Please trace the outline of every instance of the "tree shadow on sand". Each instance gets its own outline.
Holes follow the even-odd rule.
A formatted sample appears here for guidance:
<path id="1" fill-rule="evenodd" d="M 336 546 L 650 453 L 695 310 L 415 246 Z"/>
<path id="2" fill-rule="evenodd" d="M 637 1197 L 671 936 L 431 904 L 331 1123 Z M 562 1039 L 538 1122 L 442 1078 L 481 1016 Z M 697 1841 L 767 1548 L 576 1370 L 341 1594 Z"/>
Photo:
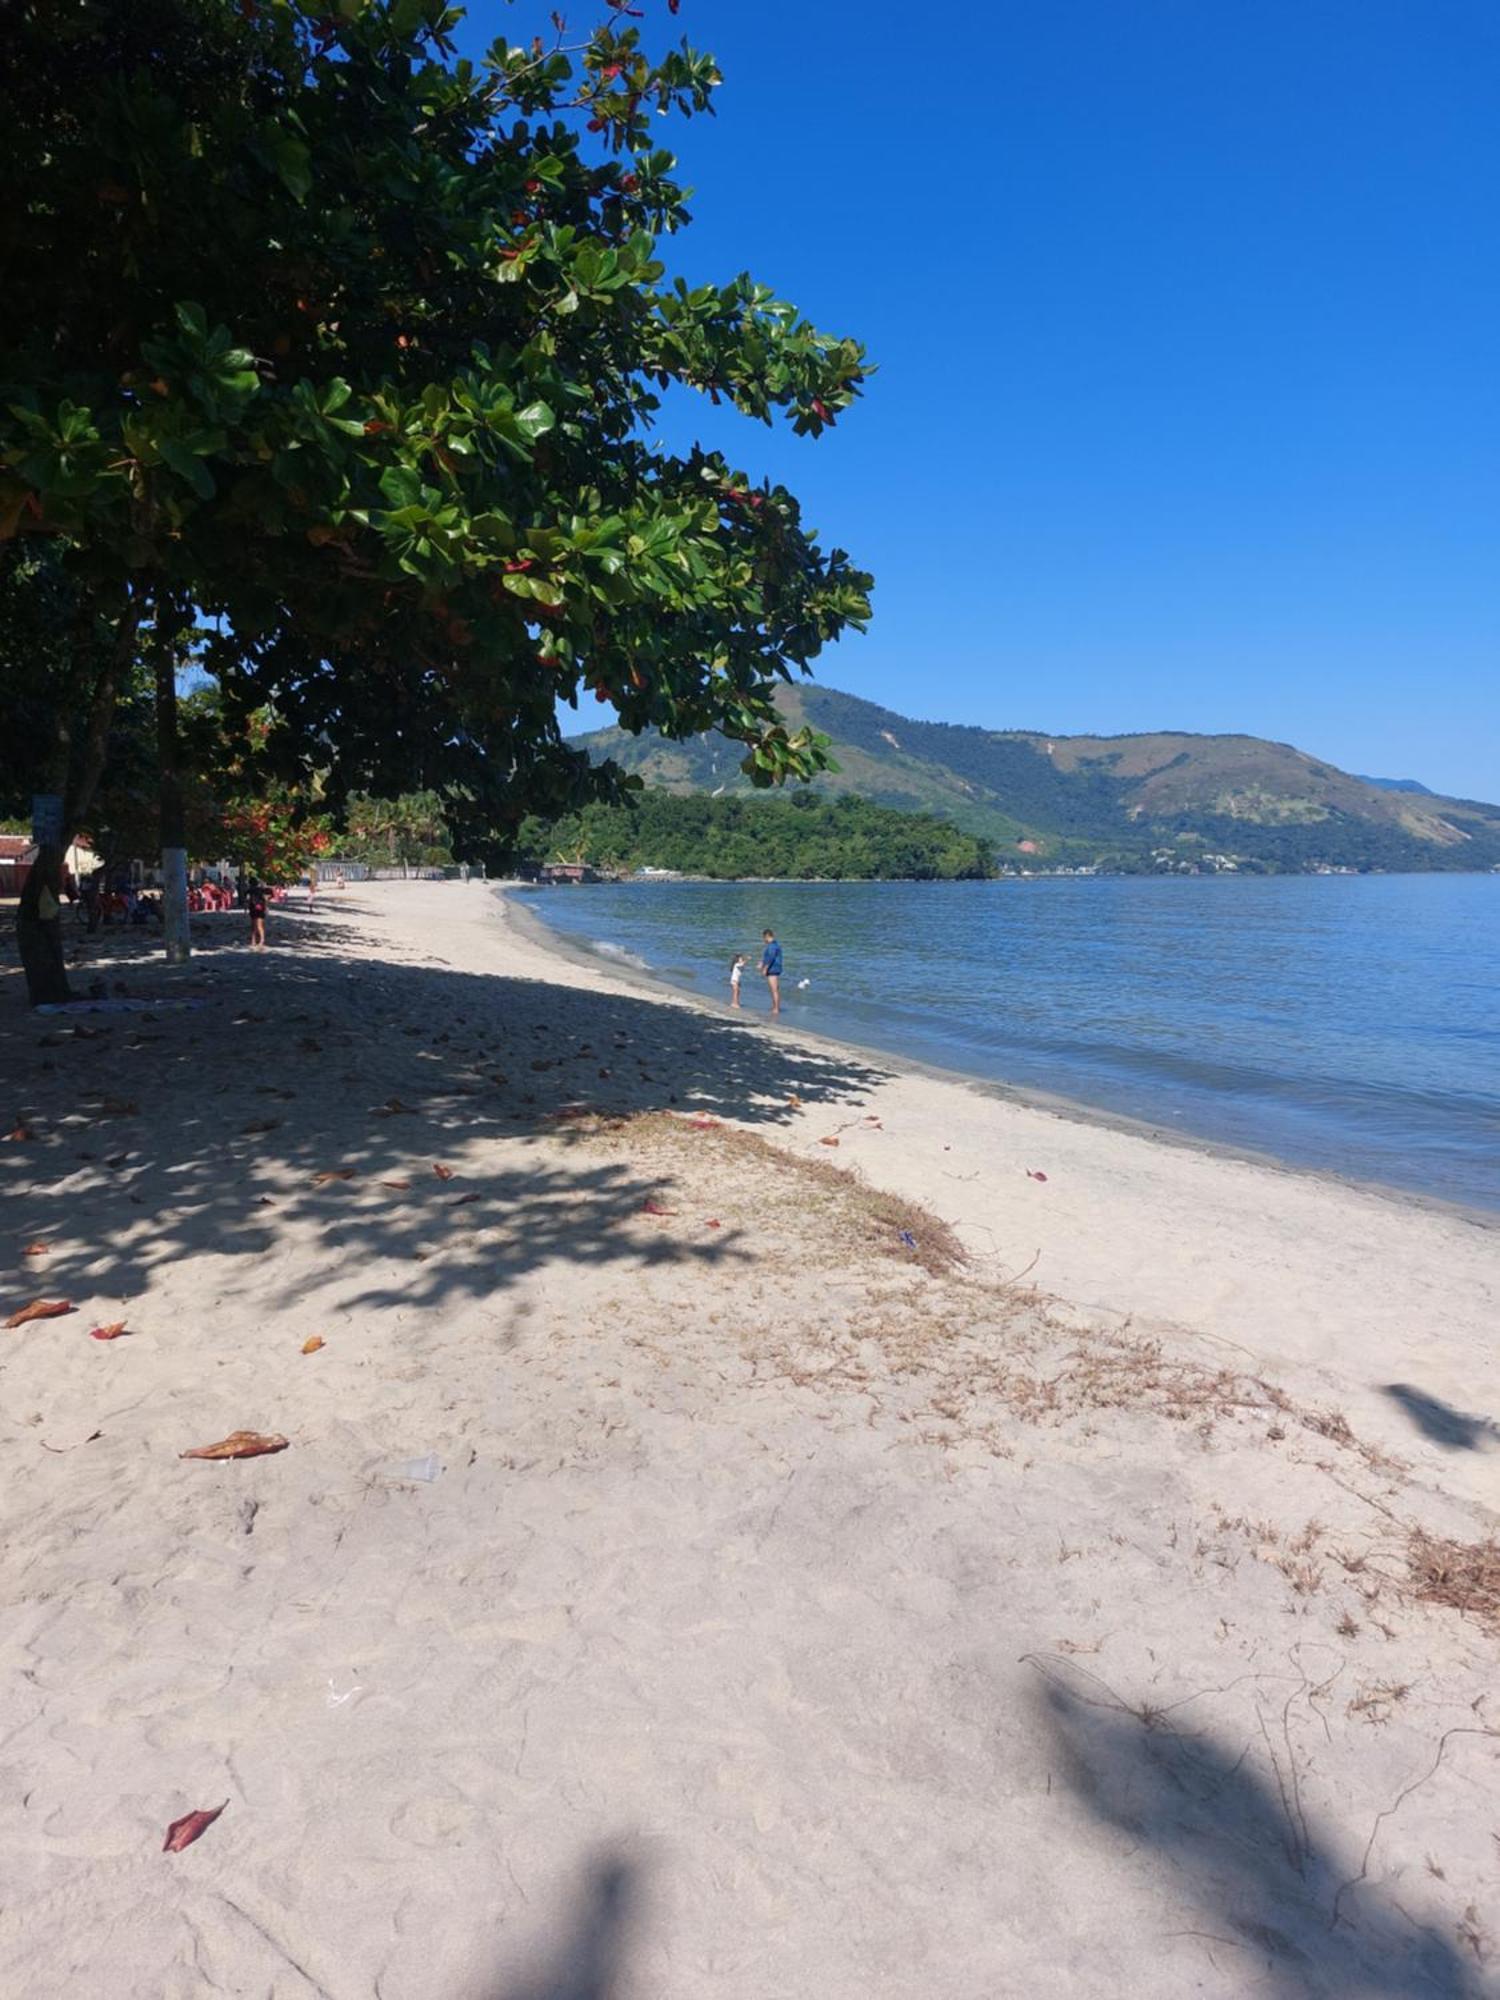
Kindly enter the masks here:
<path id="1" fill-rule="evenodd" d="M 641 1870 L 620 1851 L 610 1851 L 593 1859 L 565 1917 L 553 1927 L 555 1935 L 534 1956 L 534 1963 L 509 1974 L 484 1992 L 483 2000 L 616 2000 L 626 1969 L 627 1948 L 640 1921 L 642 1891 Z"/>
<path id="2" fill-rule="evenodd" d="M 1417 1429 L 1428 1439 L 1446 1449 L 1476 1451 L 1500 1445 L 1500 1425 L 1487 1418 L 1463 1412 L 1436 1397 L 1409 1384 L 1395 1383 L 1385 1386 L 1383 1393 L 1400 1407 Z"/>
<path id="3" fill-rule="evenodd" d="M 1203 1733 L 1181 1734 L 1146 1708 L 1136 1712 L 1101 1694 L 1104 1685 L 1048 1662 L 1039 1706 L 1072 1793 L 1102 1822 L 1123 1837 L 1128 1855 L 1152 1847 L 1175 1872 L 1175 1881 L 1203 1913 L 1199 1924 L 1187 1919 L 1178 1934 L 1201 1939 L 1221 1972 L 1243 1980 L 1245 1990 L 1297 2000 L 1365 2000 L 1388 1995 L 1410 2000 L 1477 2000 L 1488 1988 L 1447 1939 L 1357 1880 L 1361 1869 L 1312 1831 L 1293 1783 L 1283 1793 L 1251 1770 L 1249 1745 L 1235 1750 Z"/>
<path id="4" fill-rule="evenodd" d="M 0 1117 L 34 1136 L 0 1148 L 11 1269 L 29 1240 L 51 1241 L 52 1255 L 29 1272 L 47 1292 L 130 1298 L 166 1263 L 190 1256 L 227 1257 L 263 1266 L 289 1218 L 310 1230 L 322 1253 L 307 1299 L 336 1281 L 345 1306 L 426 1305 L 491 1296 L 555 1257 L 583 1267 L 670 1261 L 729 1262 L 741 1254 L 733 1228 L 696 1243 L 681 1230 L 626 1228 L 664 1188 L 658 1172 L 590 1139 L 605 1120 L 664 1110 L 775 1128 L 800 1104 L 857 1102 L 882 1076 L 861 1060 L 799 1048 L 773 1033 L 669 1002 L 349 955 L 347 925 L 302 924 L 297 948 L 253 955 L 237 945 L 214 950 L 174 984 L 155 966 L 101 957 L 92 969 L 139 992 L 194 997 L 195 1007 L 126 1014 L 27 1016 L 14 974 L 0 986 Z"/>

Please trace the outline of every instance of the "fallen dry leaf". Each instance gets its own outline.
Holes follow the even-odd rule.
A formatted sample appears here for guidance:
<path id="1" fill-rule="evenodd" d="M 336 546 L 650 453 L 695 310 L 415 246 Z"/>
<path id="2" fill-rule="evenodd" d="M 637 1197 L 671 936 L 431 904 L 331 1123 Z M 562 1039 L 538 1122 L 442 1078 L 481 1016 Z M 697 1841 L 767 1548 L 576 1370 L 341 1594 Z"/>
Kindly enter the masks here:
<path id="1" fill-rule="evenodd" d="M 35 1135 L 33 1129 L 23 1122 L 19 1121 L 5 1136 L 5 1142 L 28 1142 L 33 1140 Z"/>
<path id="2" fill-rule="evenodd" d="M 1048 1178 L 1047 1173 L 1037 1170 L 1033 1170 L 1027 1169 L 1027 1177 L 1039 1182 L 1046 1182 Z"/>
<path id="3" fill-rule="evenodd" d="M 128 1330 L 126 1321 L 119 1321 L 100 1326 L 91 1330 L 90 1337 L 100 1341 L 111 1341 L 125 1335 Z"/>
<path id="4" fill-rule="evenodd" d="M 313 1177 L 315 1185 L 325 1185 L 335 1182 L 349 1181 L 355 1178 L 355 1170 L 347 1168 L 321 1170 Z"/>
<path id="5" fill-rule="evenodd" d="M 705 1115 L 693 1117 L 689 1122 L 692 1128 L 698 1130 L 706 1130 L 715 1129 L 721 1121 L 713 1117 Z"/>
<path id="6" fill-rule="evenodd" d="M 821 1138 L 819 1143 L 827 1147 L 837 1148 L 841 1144 L 838 1137 L 829 1135 Z"/>
<path id="7" fill-rule="evenodd" d="M 279 1434 L 265 1434 L 240 1430 L 215 1443 L 179 1453 L 180 1458 L 207 1460 L 242 1459 L 277 1453 L 288 1448 L 290 1440 Z"/>
<path id="8" fill-rule="evenodd" d="M 176 1820 L 169 1825 L 163 1844 L 162 1852 L 180 1852 L 197 1840 L 225 1810 L 229 1801 L 227 1800 L 216 1809 L 197 1809 Z"/>
<path id="9" fill-rule="evenodd" d="M 641 1212 L 648 1215 L 662 1217 L 674 1215 L 676 1212 L 662 1205 L 651 1199 L 647 1199 L 642 1205 Z"/>
<path id="10" fill-rule="evenodd" d="M 50 1254 L 50 1245 L 44 1242 L 37 1241 L 25 1246 L 22 1253 L 24 1257 L 40 1256 Z"/>
<path id="11" fill-rule="evenodd" d="M 310 1355 L 322 1349 L 326 1344 L 322 1336 L 312 1335 L 303 1343 L 300 1351 L 304 1355 Z"/>
<path id="12" fill-rule="evenodd" d="M 31 1322 L 63 1315 L 73 1311 L 72 1301 L 37 1299 L 11 1315 L 5 1322 L 6 1329 L 14 1329 Z"/>
<path id="13" fill-rule="evenodd" d="M 412 1184 L 409 1179 L 402 1178 L 382 1179 L 378 1185 L 387 1188 L 402 1191 L 409 1190 Z"/>
<path id="14" fill-rule="evenodd" d="M 396 1095 L 382 1104 L 374 1108 L 373 1115 L 385 1117 L 397 1115 L 417 1115 L 413 1107 L 408 1106 Z"/>
<path id="15" fill-rule="evenodd" d="M 454 1170 L 442 1163 L 433 1163 L 433 1174 L 442 1181 L 450 1181 L 454 1176 Z"/>
<path id="16" fill-rule="evenodd" d="M 789 1107 L 794 1109 L 801 1108 L 802 1104 L 802 1100 L 798 1094 L 791 1094 L 786 1098 L 786 1102 Z"/>
<path id="17" fill-rule="evenodd" d="M 721 1227 L 721 1222 L 717 1219 L 708 1219 L 704 1225 L 710 1229 L 717 1229 Z"/>
<path id="18" fill-rule="evenodd" d="M 453 1208 L 458 1208 L 477 1201 L 480 1197 L 478 1192 L 468 1192 L 458 1197 L 448 1205 Z"/>

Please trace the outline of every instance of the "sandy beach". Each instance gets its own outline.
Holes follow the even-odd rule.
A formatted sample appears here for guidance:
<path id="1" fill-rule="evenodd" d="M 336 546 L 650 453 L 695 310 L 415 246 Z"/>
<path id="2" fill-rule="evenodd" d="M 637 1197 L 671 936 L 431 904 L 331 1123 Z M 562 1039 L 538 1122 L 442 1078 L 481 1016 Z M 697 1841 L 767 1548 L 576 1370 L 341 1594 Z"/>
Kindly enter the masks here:
<path id="1" fill-rule="evenodd" d="M 273 950 L 250 954 L 239 918 L 214 923 L 182 976 L 101 935 L 88 969 L 171 1003 L 136 1013 L 28 1017 L 14 968 L 0 978 L 4 1316 L 42 1298 L 72 1309 L 1 1331 L 0 1990 L 18 1994 L 361 2000 L 776 2000 L 781 1997 L 1480 1995 L 1500 1991 L 1500 1371 L 1494 1340 L 1500 1232 L 1493 1222 L 1061 1113 L 668 996 L 557 951 L 490 887 L 376 884 L 272 914 Z M 224 1464 L 180 1456 L 243 1429 L 286 1438 L 275 1454 Z M 196 1841 L 164 1854 L 169 1824 L 224 1805 Z"/>

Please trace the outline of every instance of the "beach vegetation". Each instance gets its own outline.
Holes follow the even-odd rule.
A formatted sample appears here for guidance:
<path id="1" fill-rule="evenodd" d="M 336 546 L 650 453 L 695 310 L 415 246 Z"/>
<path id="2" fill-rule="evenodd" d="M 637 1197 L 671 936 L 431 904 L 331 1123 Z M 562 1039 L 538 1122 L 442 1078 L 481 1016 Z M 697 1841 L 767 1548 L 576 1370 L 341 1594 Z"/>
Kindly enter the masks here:
<path id="1" fill-rule="evenodd" d="M 104 780 L 109 735 L 157 607 L 190 608 L 230 726 L 265 717 L 256 781 L 301 785 L 315 769 L 328 810 L 352 796 L 439 792 L 456 854 L 503 850 L 524 814 L 622 794 L 627 780 L 565 743 L 557 708 L 592 696 L 631 730 L 725 733 L 757 787 L 821 768 L 819 732 L 782 723 L 775 693 L 868 612 L 869 577 L 806 526 L 795 494 L 700 445 L 669 448 L 653 428 L 665 397 L 680 390 L 816 438 L 854 406 L 869 371 L 856 341 L 822 331 L 748 274 L 700 283 L 661 248 L 691 220 L 661 119 L 709 111 L 720 76 L 712 57 L 675 38 L 677 11 L 602 4 L 592 27 L 538 11 L 471 61 L 455 45 L 463 11 L 440 0 L 82 0 L 13 9 L 0 59 L 0 171 L 11 194 L 0 222 L 0 565 L 9 573 L 43 546 L 67 641 L 21 742 L 15 790 L 62 790 L 69 824 L 82 825 Z"/>
<path id="2" fill-rule="evenodd" d="M 593 803 L 556 821 L 528 820 L 520 830 L 517 854 L 523 865 L 576 860 L 605 871 L 631 872 L 644 868 L 712 878 L 971 880 L 988 878 L 996 871 L 992 843 L 933 815 L 891 809 L 850 794 L 831 796 L 800 789 L 778 797 L 680 795 L 654 788 L 638 792 L 619 804 Z"/>

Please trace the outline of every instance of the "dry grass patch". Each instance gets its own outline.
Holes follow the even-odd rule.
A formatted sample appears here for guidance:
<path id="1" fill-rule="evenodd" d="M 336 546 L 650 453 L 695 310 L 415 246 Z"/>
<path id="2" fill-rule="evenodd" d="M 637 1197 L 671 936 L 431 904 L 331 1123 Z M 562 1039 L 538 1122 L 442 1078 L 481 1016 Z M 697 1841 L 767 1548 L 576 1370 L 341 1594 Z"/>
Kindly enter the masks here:
<path id="1" fill-rule="evenodd" d="M 1418 1530 L 1409 1537 L 1406 1554 L 1411 1588 L 1417 1599 L 1455 1609 L 1470 1617 L 1492 1633 L 1500 1634 L 1500 1540 L 1492 1539 L 1471 1543 L 1434 1537 Z"/>
<path id="2" fill-rule="evenodd" d="M 612 1137 L 636 1159 L 665 1156 L 695 1181 L 723 1176 L 752 1177 L 758 1219 L 783 1210 L 814 1231 L 817 1244 L 829 1262 L 848 1262 L 871 1252 L 919 1267 L 935 1278 L 956 1274 L 968 1263 L 967 1253 L 951 1226 L 915 1202 L 870 1186 L 856 1172 L 821 1159 L 803 1158 L 735 1126 L 697 1121 L 669 1112 L 651 1112 L 597 1122 L 600 1136 Z"/>

